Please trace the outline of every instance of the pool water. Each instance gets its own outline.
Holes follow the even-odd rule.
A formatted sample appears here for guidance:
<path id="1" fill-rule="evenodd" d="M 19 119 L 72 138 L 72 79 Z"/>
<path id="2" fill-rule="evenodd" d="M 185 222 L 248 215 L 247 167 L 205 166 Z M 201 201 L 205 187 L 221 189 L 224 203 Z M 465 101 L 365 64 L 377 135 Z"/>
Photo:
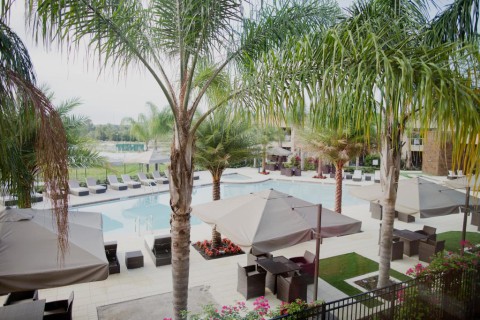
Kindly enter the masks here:
<path id="1" fill-rule="evenodd" d="M 169 193 L 163 193 L 161 194 L 151 195 L 93 205 L 77 207 L 79 211 L 86 211 L 101 212 L 103 215 L 103 227 L 104 233 L 112 234 L 123 233 L 142 233 L 149 230 L 166 229 L 170 228 L 170 218 Z M 291 195 L 316 204 L 321 203 L 325 208 L 333 209 L 335 196 L 335 185 L 325 184 L 294 182 L 270 180 L 261 183 L 239 184 L 221 184 L 221 195 L 222 199 L 233 197 L 272 188 Z M 193 191 L 192 202 L 192 206 L 212 201 L 212 186 L 197 187 Z M 342 205 L 346 206 L 366 203 L 365 201 L 349 196 L 348 191 L 349 187 L 343 186 L 343 194 Z M 196 225 L 202 223 L 197 217 L 191 216 L 191 224 Z"/>

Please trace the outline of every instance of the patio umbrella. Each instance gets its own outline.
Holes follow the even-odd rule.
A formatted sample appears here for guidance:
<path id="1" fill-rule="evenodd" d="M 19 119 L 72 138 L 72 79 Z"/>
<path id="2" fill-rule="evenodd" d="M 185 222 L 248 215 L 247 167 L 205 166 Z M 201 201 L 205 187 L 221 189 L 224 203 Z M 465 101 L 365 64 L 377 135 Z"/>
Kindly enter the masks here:
<path id="1" fill-rule="evenodd" d="M 274 147 L 269 147 L 266 151 L 266 153 L 269 155 L 282 156 L 287 156 L 291 154 L 292 152 L 281 147 L 276 146 Z"/>
<path id="2" fill-rule="evenodd" d="M 193 207 L 192 214 L 209 224 L 216 225 L 217 230 L 229 238 L 238 245 L 245 248 L 251 247 L 260 252 L 268 252 L 291 246 L 299 243 L 313 239 L 312 229 L 316 228 L 317 208 L 314 204 L 274 190 L 263 190 L 263 191 L 198 205 Z M 322 217 L 322 225 L 328 223 Z M 306 216 L 311 216 L 307 220 Z M 322 236 L 324 229 L 322 227 Z"/>
<path id="3" fill-rule="evenodd" d="M 49 288 L 94 281 L 105 280 L 108 276 L 108 263 L 104 250 L 101 214 L 86 212 L 69 212 L 69 248 L 65 255 L 63 265 L 59 264 L 57 257 L 57 232 L 55 228 L 51 210 L 17 209 L 7 209 L 0 212 L 0 294 L 5 294 L 10 292 Z"/>
<path id="4" fill-rule="evenodd" d="M 465 193 L 460 192 L 445 186 L 418 177 L 416 178 L 399 180 L 397 198 L 395 209 L 400 212 L 410 214 L 420 213 L 420 218 L 425 218 L 451 214 L 454 213 L 459 213 L 459 208 L 465 205 Z M 380 184 L 373 185 L 349 189 L 351 194 L 359 198 L 371 201 L 378 201 L 383 199 L 383 191 Z M 471 203 L 477 203 L 478 199 L 476 197 Z"/>

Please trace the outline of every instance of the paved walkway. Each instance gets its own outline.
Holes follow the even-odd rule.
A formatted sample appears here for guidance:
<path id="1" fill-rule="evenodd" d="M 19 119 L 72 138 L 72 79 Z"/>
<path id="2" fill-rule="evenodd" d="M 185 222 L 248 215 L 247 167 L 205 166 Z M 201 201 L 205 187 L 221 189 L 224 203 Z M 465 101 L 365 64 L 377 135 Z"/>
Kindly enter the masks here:
<path id="1" fill-rule="evenodd" d="M 118 255 L 121 265 L 121 273 L 109 276 L 108 280 L 38 291 L 40 297 L 48 301 L 66 299 L 72 290 L 76 291 L 73 309 L 74 320 L 97 319 L 97 306 L 120 302 L 172 291 L 171 266 L 155 267 L 144 246 L 144 236 L 133 235 L 114 238 L 106 235 L 105 241 L 118 240 Z M 210 286 L 210 291 L 216 302 L 222 305 L 245 300 L 237 291 L 237 263 L 246 265 L 246 256 L 242 255 L 207 261 L 192 248 L 190 255 L 190 287 L 205 285 Z M 362 221 L 362 232 L 353 235 L 324 239 L 319 257 L 324 258 L 351 252 L 355 252 L 378 262 L 378 238 L 379 220 L 371 219 L 368 204 L 344 207 L 343 214 Z M 109 190 L 104 194 L 81 197 L 70 196 L 70 205 L 76 206 L 88 203 L 119 199 L 157 192 L 168 192 L 168 185 L 163 185 L 158 187 L 143 187 L 137 190 L 119 191 Z M 454 214 L 437 218 L 421 219 L 417 216 L 414 223 L 405 223 L 395 219 L 395 228 L 400 229 L 419 230 L 426 224 L 436 227 L 438 232 L 462 229 L 462 216 Z M 334 179 L 314 179 L 315 172 L 302 172 L 302 177 L 285 177 L 276 172 L 266 175 L 260 175 L 256 169 L 242 168 L 233 170 L 227 170 L 227 174 L 236 172 L 251 178 L 247 182 L 262 181 L 268 179 L 281 179 L 319 183 L 334 183 Z M 125 252 L 139 249 L 143 252 L 145 264 L 143 268 L 127 270 L 124 261 Z M 307 250 L 315 251 L 315 241 L 310 241 L 291 247 L 273 252 L 274 255 L 283 255 L 287 257 L 300 256 Z M 318 298 L 329 302 L 346 296 L 343 293 L 326 283 L 320 280 Z M 211 229 L 206 223 L 191 227 L 191 242 L 211 238 Z M 403 273 L 409 268 L 418 263 L 418 256 L 410 257 L 404 256 L 403 260 L 393 261 L 391 265 L 393 269 Z M 195 186 L 210 184 L 211 178 L 209 172 L 199 172 L 200 179 L 195 182 Z M 281 303 L 267 289 L 266 297 L 274 307 Z M 359 182 L 344 180 L 345 185 L 364 185 L 374 183 L 365 181 Z M 48 206 L 48 200 L 35 206 L 40 209 Z M 167 234 L 169 230 L 155 230 L 154 234 Z M 309 300 L 312 296 L 313 285 L 309 285 Z M 476 227 L 468 225 L 468 231 L 476 231 Z M 443 178 L 431 177 L 434 181 L 439 181 Z M 254 299 L 250 299 L 247 303 L 251 307 Z M 244 181 L 232 180 L 231 182 L 240 183 Z M 228 181 L 228 174 L 223 181 Z M 5 297 L 0 297 L 1 304 Z"/>

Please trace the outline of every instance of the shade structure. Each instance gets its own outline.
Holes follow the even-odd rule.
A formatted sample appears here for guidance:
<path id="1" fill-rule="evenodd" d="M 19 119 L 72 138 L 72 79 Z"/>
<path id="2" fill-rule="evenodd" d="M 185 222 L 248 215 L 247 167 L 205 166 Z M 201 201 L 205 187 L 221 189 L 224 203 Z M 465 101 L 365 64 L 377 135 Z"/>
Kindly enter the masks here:
<path id="1" fill-rule="evenodd" d="M 51 210 L 17 209 L 10 209 L 0 212 L 0 294 L 11 292 L 49 288 L 94 281 L 105 280 L 108 276 L 108 263 L 104 250 L 101 214 L 88 212 L 69 212 L 69 248 L 65 255 L 62 265 L 57 258 L 57 235 Z"/>
<path id="2" fill-rule="evenodd" d="M 448 180 L 444 183 L 448 186 L 455 189 L 466 189 L 466 187 L 470 187 L 471 192 L 472 191 L 480 191 L 480 178 L 473 177 L 469 178 L 469 177 L 464 176 L 462 177 L 457 178 L 459 179 Z"/>
<path id="3" fill-rule="evenodd" d="M 218 231 L 226 236 L 238 245 L 244 248 L 252 248 L 260 252 L 268 252 L 291 246 L 299 243 L 313 239 L 313 230 L 316 226 L 317 208 L 314 204 L 271 189 L 245 195 L 198 205 L 193 207 L 192 213 L 208 224 L 215 225 Z M 322 224 L 329 225 L 322 217 Z M 322 228 L 322 236 L 325 229 Z"/>
<path id="4" fill-rule="evenodd" d="M 281 147 L 276 146 L 274 147 L 269 147 L 266 151 L 267 154 L 270 155 L 283 156 L 287 156 L 291 154 L 292 152 Z"/>
<path id="5" fill-rule="evenodd" d="M 159 151 L 160 150 L 150 150 L 143 152 L 126 157 L 125 156 L 124 162 L 127 163 L 133 163 L 146 164 L 151 165 L 149 164 L 163 163 L 170 162 L 170 157 L 169 155 Z"/>
<path id="6" fill-rule="evenodd" d="M 416 178 L 399 180 L 397 198 L 395 209 L 400 212 L 410 214 L 420 213 L 420 218 L 427 218 L 455 213 L 459 213 L 459 208 L 465 205 L 465 194 L 453 189 L 422 178 Z M 377 184 L 350 189 L 351 194 L 359 198 L 371 201 L 379 201 L 383 199 L 384 194 L 381 185 Z M 478 203 L 478 199 L 474 198 L 471 202 L 473 207 L 475 203 Z"/>

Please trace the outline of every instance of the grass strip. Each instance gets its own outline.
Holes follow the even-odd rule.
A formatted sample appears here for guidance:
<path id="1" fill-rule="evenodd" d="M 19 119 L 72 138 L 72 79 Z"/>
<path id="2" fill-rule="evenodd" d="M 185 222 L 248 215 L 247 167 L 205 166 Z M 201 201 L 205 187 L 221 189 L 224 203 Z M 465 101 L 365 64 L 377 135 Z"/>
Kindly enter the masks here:
<path id="1" fill-rule="evenodd" d="M 373 272 L 378 271 L 379 267 L 378 263 L 372 260 L 355 253 L 348 253 L 346 254 L 323 259 L 320 259 L 319 264 L 319 277 L 326 281 L 328 283 L 349 296 L 357 295 L 364 292 L 347 283 L 345 280 L 349 279 Z M 402 281 L 410 280 L 411 278 L 395 270 L 390 270 L 390 276 Z M 382 303 L 379 300 L 377 305 Z"/>
<path id="2" fill-rule="evenodd" d="M 437 236 L 437 240 L 445 240 L 445 250 L 448 251 L 457 252 L 461 249 L 460 244 L 462 231 L 448 231 L 448 232 L 438 233 Z M 476 232 L 466 232 L 466 240 L 473 244 L 480 244 L 480 233 Z"/>

